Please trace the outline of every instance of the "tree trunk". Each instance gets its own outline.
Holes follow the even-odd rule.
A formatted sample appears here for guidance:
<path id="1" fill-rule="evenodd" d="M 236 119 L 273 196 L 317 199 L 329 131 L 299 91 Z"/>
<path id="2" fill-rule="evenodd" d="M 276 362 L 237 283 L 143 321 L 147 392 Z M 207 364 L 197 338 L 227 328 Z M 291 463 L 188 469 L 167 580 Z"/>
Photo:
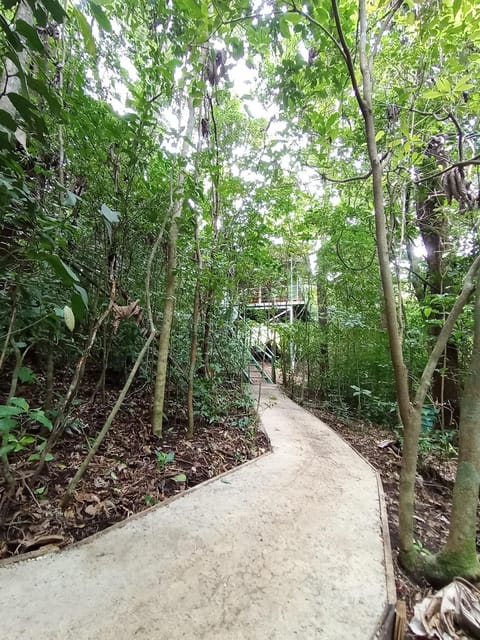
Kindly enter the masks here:
<path id="1" fill-rule="evenodd" d="M 318 321 L 320 332 L 320 349 L 319 358 L 320 365 L 319 370 L 323 396 L 327 387 L 327 378 L 329 371 L 328 336 L 328 298 L 325 273 L 320 269 L 317 278 L 317 299 Z"/>
<path id="2" fill-rule="evenodd" d="M 198 332 L 200 321 L 200 306 L 201 284 L 200 278 L 203 264 L 200 245 L 199 232 L 198 216 L 195 221 L 195 231 L 196 259 L 198 271 L 194 294 L 192 318 L 191 344 L 190 353 L 188 379 L 187 404 L 188 426 L 187 437 L 192 438 L 194 434 L 194 412 L 193 399 L 194 385 L 197 357 Z"/>
<path id="3" fill-rule="evenodd" d="M 54 347 L 53 343 L 49 341 L 47 344 L 47 352 L 46 375 L 46 379 L 45 390 L 46 392 L 44 404 L 44 410 L 49 410 L 53 407 L 54 387 L 54 378 L 55 368 L 54 351 Z"/>
<path id="4" fill-rule="evenodd" d="M 416 214 L 420 232 L 426 252 L 426 260 L 428 268 L 427 279 L 431 295 L 441 295 L 447 291 L 449 283 L 445 280 L 442 257 L 447 231 L 445 220 L 441 211 L 442 203 L 437 196 L 429 196 L 423 197 L 421 192 L 417 196 Z M 454 341 L 450 339 L 445 350 L 441 369 L 437 368 L 433 375 L 431 392 L 432 398 L 436 406 L 440 407 L 439 424 L 440 428 L 454 428 L 458 426 L 459 412 L 459 363 L 458 348 Z M 433 321 L 429 326 L 429 333 L 434 342 L 437 339 L 445 311 L 437 305 L 432 305 L 432 311 L 429 319 Z"/>
<path id="5" fill-rule="evenodd" d="M 153 432 L 159 439 L 162 435 L 166 383 L 171 330 L 175 308 L 177 253 L 178 227 L 184 200 L 185 173 L 183 168 L 180 169 L 173 201 L 170 231 L 169 235 L 165 302 L 162 325 L 160 332 L 155 389 L 154 394 L 152 425 Z M 188 104 L 188 121 L 184 137 L 180 156 L 182 160 L 187 157 L 188 149 L 194 128 L 194 113 L 193 100 L 189 97 Z"/>
<path id="6" fill-rule="evenodd" d="M 450 527 L 447 542 L 443 550 L 427 563 L 426 570 L 429 579 L 436 585 L 447 584 L 457 575 L 477 581 L 480 577 L 480 565 L 477 554 L 476 544 L 478 499 L 480 486 L 480 284 L 480 277 L 477 277 L 477 289 L 474 313 L 474 343 L 470 365 L 461 400 L 458 464 L 454 488 Z"/>

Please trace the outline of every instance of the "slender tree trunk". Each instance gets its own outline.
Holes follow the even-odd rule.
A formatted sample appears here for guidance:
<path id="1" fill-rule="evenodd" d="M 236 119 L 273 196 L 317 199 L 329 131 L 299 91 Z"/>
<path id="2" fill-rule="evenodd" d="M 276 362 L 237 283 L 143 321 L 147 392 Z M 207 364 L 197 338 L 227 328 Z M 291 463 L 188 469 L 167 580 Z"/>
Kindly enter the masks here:
<path id="1" fill-rule="evenodd" d="M 193 401 L 194 383 L 197 357 L 198 333 L 200 321 L 201 283 L 201 274 L 203 266 L 199 234 L 199 222 L 197 217 L 195 221 L 195 236 L 196 256 L 197 270 L 198 268 L 197 279 L 194 294 L 192 318 L 191 344 L 189 366 L 187 400 L 188 422 L 188 428 L 187 435 L 189 438 L 193 437 L 194 431 L 194 410 Z"/>
<path id="2" fill-rule="evenodd" d="M 320 337 L 319 370 L 323 396 L 327 387 L 327 380 L 329 369 L 328 338 L 328 298 L 325 274 L 321 268 L 317 276 L 317 299 L 318 321 L 320 332 Z"/>
<path id="3" fill-rule="evenodd" d="M 177 254 L 178 226 L 183 207 L 184 197 L 185 171 L 180 167 L 173 203 L 168 246 L 168 251 L 165 304 L 159 341 L 157 367 L 153 406 L 152 429 L 157 438 L 162 436 L 166 383 L 171 330 L 175 306 L 176 284 Z M 188 121 L 182 145 L 181 156 L 182 160 L 187 157 L 188 148 L 194 129 L 194 111 L 193 100 L 189 97 L 188 104 Z"/>
<path id="4" fill-rule="evenodd" d="M 52 408 L 53 402 L 54 371 L 55 370 L 54 351 L 53 344 L 49 341 L 47 345 L 47 349 L 46 380 L 46 394 L 44 404 L 44 409 L 48 410 Z"/>
<path id="5" fill-rule="evenodd" d="M 65 506 L 71 498 L 78 484 L 107 434 L 117 414 L 121 407 L 130 387 L 134 380 L 136 374 L 149 348 L 155 337 L 155 330 L 149 336 L 139 354 L 114 406 L 108 416 L 102 428 L 84 460 L 73 478 L 68 485 L 66 493 L 61 502 L 62 506 Z"/>
<path id="6" fill-rule="evenodd" d="M 192 438 L 194 434 L 194 406 L 193 401 L 194 385 L 197 355 L 198 333 L 200 314 L 200 281 L 198 277 L 195 288 L 194 297 L 192 319 L 191 344 L 189 366 L 187 400 L 188 424 L 187 437 Z"/>
<path id="7" fill-rule="evenodd" d="M 111 288 L 109 304 L 103 314 L 98 318 L 93 327 L 83 353 L 76 366 L 74 374 L 71 382 L 55 420 L 53 429 L 42 452 L 36 469 L 34 473 L 34 478 L 37 478 L 44 466 L 48 453 L 50 453 L 63 431 L 65 424 L 65 419 L 70 408 L 77 395 L 84 372 L 86 363 L 95 342 L 98 331 L 111 312 L 115 299 L 116 283 L 112 275 L 111 280 Z"/>
<path id="8" fill-rule="evenodd" d="M 206 294 L 205 311 L 203 324 L 202 351 L 201 358 L 202 356 L 202 369 L 205 377 L 209 377 L 209 365 L 210 343 L 211 317 L 212 317 L 213 299 L 214 295 L 213 288 L 210 287 Z"/>

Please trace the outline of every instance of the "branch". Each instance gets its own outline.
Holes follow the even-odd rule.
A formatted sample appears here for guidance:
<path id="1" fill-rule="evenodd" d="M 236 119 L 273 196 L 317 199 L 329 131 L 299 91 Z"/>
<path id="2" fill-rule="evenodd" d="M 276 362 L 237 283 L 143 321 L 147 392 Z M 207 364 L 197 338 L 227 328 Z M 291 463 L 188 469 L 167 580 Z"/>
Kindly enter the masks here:
<path id="1" fill-rule="evenodd" d="M 337 184 L 342 184 L 349 183 L 357 181 L 362 181 L 368 179 L 372 174 L 372 168 L 366 173 L 358 176 L 348 177 L 350 178 L 340 179 L 330 178 L 324 174 L 320 172 L 320 176 L 323 180 Z M 380 163 L 383 165 L 391 154 L 390 150 L 384 154 L 380 160 Z"/>
<path id="2" fill-rule="evenodd" d="M 458 153 L 459 161 L 462 162 L 463 160 L 463 140 L 464 136 L 463 131 L 455 115 L 451 111 L 448 115 L 449 119 L 451 119 L 457 130 L 458 136 Z"/>
<path id="3" fill-rule="evenodd" d="M 418 184 L 425 182 L 440 176 L 456 168 L 460 168 L 468 166 L 476 166 L 480 165 L 480 153 L 469 160 L 462 161 L 454 163 L 447 167 L 434 173 L 414 181 Z"/>
<path id="4" fill-rule="evenodd" d="M 138 356 L 120 393 L 103 426 L 96 438 L 86 457 L 69 483 L 66 492 L 61 501 L 62 507 L 66 506 L 70 500 L 79 482 L 82 478 L 88 466 L 95 455 L 107 434 L 116 416 L 122 405 L 128 391 L 134 380 L 136 374 L 146 354 L 156 335 L 155 329 L 152 325 L 152 329 Z"/>
<path id="5" fill-rule="evenodd" d="M 459 295 L 452 309 L 448 315 L 435 344 L 421 377 L 418 389 L 415 396 L 414 405 L 417 409 L 421 409 L 431 382 L 432 375 L 445 348 L 454 326 L 475 288 L 475 278 L 480 266 L 480 254 L 472 264 L 464 279 L 462 290 Z"/>
<path id="6" fill-rule="evenodd" d="M 411 113 L 415 113 L 421 115 L 431 117 L 438 121 L 444 121 L 449 119 L 449 114 L 442 116 L 438 115 L 434 112 L 429 112 L 413 108 L 412 106 L 409 110 Z"/>
<path id="7" fill-rule="evenodd" d="M 395 15 L 400 8 L 403 4 L 404 0 L 397 0 L 393 7 L 389 11 L 381 21 L 380 28 L 374 40 L 373 49 L 373 57 L 375 57 L 377 53 L 379 45 L 383 36 L 385 32 L 389 27 Z"/>
<path id="8" fill-rule="evenodd" d="M 342 56 L 347 63 L 347 59 L 345 53 L 341 44 L 328 29 L 327 29 L 319 22 L 308 13 L 301 9 L 297 8 L 294 2 L 292 2 L 292 8 L 291 13 L 295 13 L 305 18 L 322 31 L 334 44 L 339 51 Z"/>
<path id="9" fill-rule="evenodd" d="M 340 19 L 337 0 L 331 0 L 332 10 L 333 10 L 335 23 L 341 47 L 342 53 L 346 63 L 348 72 L 351 80 L 353 90 L 363 116 L 366 120 L 368 114 L 367 113 L 366 106 L 358 85 L 351 53 L 346 41 Z"/>

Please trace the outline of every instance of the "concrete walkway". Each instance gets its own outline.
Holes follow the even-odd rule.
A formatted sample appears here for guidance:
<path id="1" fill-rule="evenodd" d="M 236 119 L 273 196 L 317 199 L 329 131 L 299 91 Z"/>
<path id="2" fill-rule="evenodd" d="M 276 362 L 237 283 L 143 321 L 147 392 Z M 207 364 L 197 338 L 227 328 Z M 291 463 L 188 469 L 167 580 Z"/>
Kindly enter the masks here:
<path id="1" fill-rule="evenodd" d="M 273 452 L 235 471 L 192 490 L 180 497 L 62 552 L 0 566 L 0 638 L 11 640 L 202 640 L 314 640 L 370 640 L 388 599 L 377 482 L 374 471 L 328 427 L 285 397 L 276 386 L 264 384 L 261 395 L 261 416 L 273 444 Z"/>

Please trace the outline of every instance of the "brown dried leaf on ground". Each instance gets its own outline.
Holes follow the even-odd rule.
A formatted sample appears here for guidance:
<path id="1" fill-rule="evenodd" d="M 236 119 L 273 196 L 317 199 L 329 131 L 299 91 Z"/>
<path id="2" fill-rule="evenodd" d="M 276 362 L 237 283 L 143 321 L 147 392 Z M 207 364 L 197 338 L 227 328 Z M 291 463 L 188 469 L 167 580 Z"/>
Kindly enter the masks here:
<path id="1" fill-rule="evenodd" d="M 268 450 L 268 442 L 263 434 L 239 427 L 234 415 L 209 425 L 199 418 L 193 439 L 187 439 L 185 412 L 182 405 L 171 415 L 162 440 L 153 436 L 150 425 L 151 409 L 151 397 L 148 389 L 140 389 L 127 398 L 108 436 L 90 465 L 71 502 L 65 509 L 60 503 L 69 481 L 89 450 L 89 441 L 97 436 L 99 425 L 103 424 L 116 398 L 115 390 L 107 390 L 105 403 L 88 403 L 95 386 L 95 380 L 88 381 L 82 398 L 86 401 L 79 406 L 78 415 L 54 451 L 54 460 L 48 463 L 37 480 L 30 480 L 29 451 L 18 452 L 12 459 L 12 468 L 17 476 L 26 478 L 19 486 L 13 501 L 3 501 L 4 507 L 0 517 L 0 559 L 32 549 L 31 545 L 41 546 L 53 543 L 45 536 L 54 536 L 55 544 L 62 547 L 82 539 L 147 508 L 259 455 Z M 174 459 L 161 471 L 158 467 L 156 453 L 160 452 L 174 452 Z M 0 473 L 0 504 L 7 488 Z M 40 399 L 29 398 L 31 405 L 40 404 Z M 80 414 L 81 428 L 75 428 Z"/>
<path id="2" fill-rule="evenodd" d="M 436 593 L 428 596 L 414 607 L 414 616 L 409 625 L 412 632 L 419 638 L 427 638 L 437 640 L 457 640 L 461 638 L 480 638 L 480 591 L 466 580 L 458 578 Z"/>

